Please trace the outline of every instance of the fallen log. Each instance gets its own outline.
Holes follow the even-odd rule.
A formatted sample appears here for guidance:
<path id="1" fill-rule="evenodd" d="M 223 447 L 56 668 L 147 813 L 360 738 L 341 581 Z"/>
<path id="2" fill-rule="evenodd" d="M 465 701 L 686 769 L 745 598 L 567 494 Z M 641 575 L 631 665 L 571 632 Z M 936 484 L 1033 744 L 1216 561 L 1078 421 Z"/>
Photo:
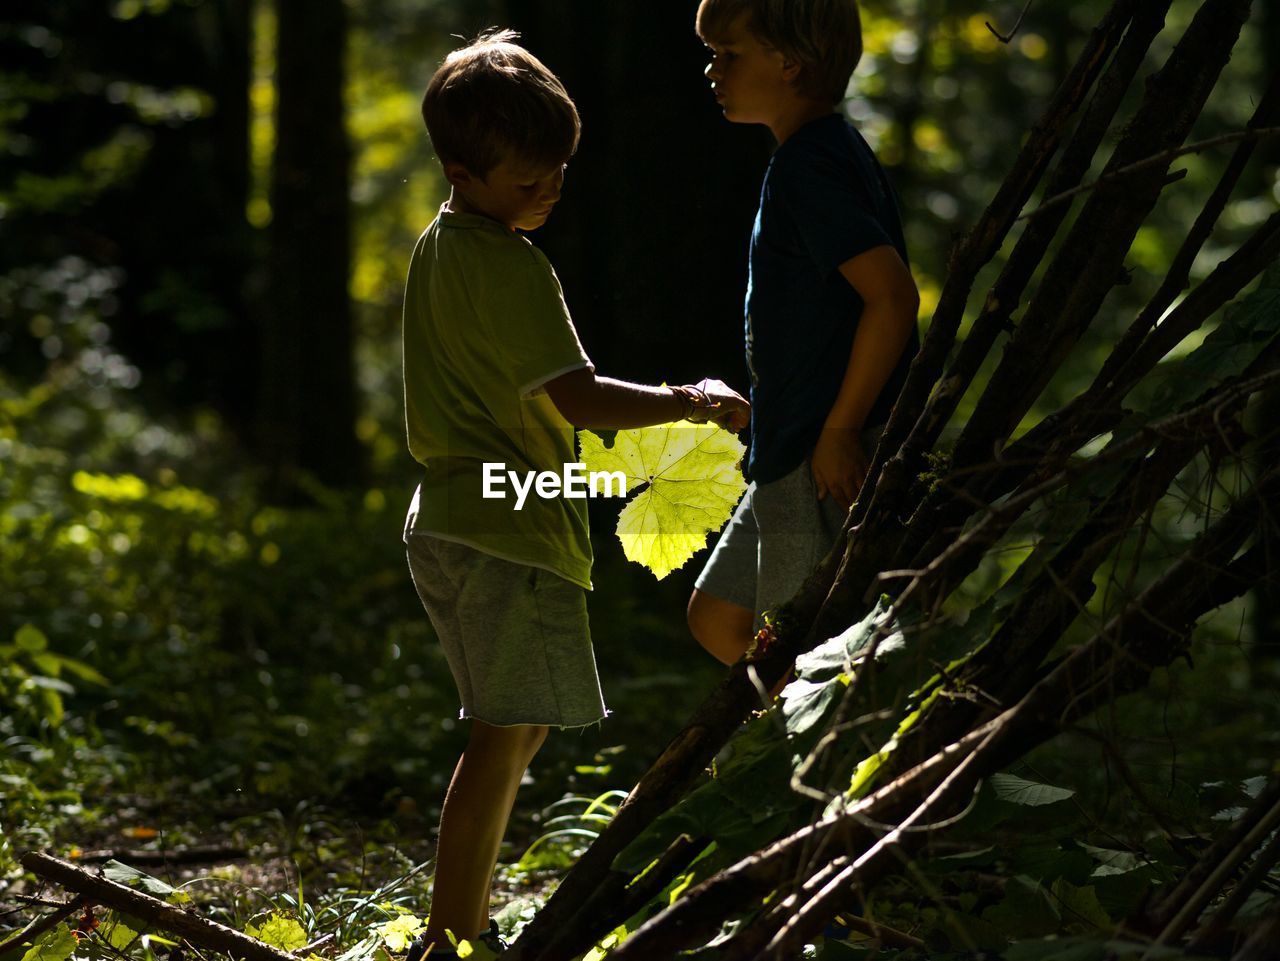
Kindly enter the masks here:
<path id="1" fill-rule="evenodd" d="M 234 929 L 201 916 L 193 910 L 179 907 L 41 852 L 29 852 L 21 857 L 22 867 L 40 877 L 79 894 L 84 902 L 105 906 L 150 922 L 158 928 L 178 935 L 197 947 L 219 952 L 246 961 L 298 961 L 295 957 Z"/>

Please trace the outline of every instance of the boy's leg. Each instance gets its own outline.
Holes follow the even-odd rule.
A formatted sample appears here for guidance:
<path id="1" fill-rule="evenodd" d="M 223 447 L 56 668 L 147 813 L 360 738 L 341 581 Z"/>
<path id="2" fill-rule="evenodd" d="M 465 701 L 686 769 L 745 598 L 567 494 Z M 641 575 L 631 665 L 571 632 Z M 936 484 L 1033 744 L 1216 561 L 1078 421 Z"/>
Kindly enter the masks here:
<path id="1" fill-rule="evenodd" d="M 687 608 L 687 622 L 693 636 L 705 649 L 724 664 L 731 665 L 738 661 L 748 649 L 754 633 L 758 553 L 758 532 L 753 510 L 755 487 L 752 483 L 742 498 L 698 578 Z"/>
<path id="2" fill-rule="evenodd" d="M 500 845 L 522 775 L 544 740 L 549 728 L 539 725 L 495 726 L 473 719 L 469 742 L 457 766 L 446 795 L 441 818 L 429 922 L 423 940 L 446 949 L 451 946 L 445 931 L 450 930 L 459 938 L 473 938 L 488 928 L 489 893 Z"/>
<path id="3" fill-rule="evenodd" d="M 754 614 L 751 608 L 744 607 L 695 588 L 691 596 L 687 611 L 688 625 L 696 640 L 711 654 L 726 665 L 733 665 L 744 655 L 752 639 Z"/>

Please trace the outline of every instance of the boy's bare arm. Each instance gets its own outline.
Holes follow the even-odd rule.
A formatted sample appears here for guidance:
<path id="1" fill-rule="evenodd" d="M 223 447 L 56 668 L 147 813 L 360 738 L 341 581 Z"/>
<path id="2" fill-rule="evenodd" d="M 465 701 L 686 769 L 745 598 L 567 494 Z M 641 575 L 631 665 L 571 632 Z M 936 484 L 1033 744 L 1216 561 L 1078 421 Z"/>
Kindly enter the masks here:
<path id="1" fill-rule="evenodd" d="M 624 429 L 671 422 L 683 418 L 685 411 L 685 400 L 669 388 L 631 383 L 597 375 L 585 368 L 566 373 L 547 383 L 544 388 L 565 420 L 578 427 L 602 429 Z M 729 429 L 739 430 L 746 426 L 749 407 L 745 399 L 718 381 L 704 382 L 708 398 L 719 403 L 724 412 L 712 419 Z"/>
<path id="2" fill-rule="evenodd" d="M 865 477 L 867 463 L 858 438 L 868 414 L 893 371 L 916 325 L 920 297 L 909 270 L 893 247 L 882 244 L 840 265 L 840 272 L 865 302 L 840 390 L 827 418 L 812 459 L 813 474 L 820 498 L 831 493 L 846 510 L 856 496 Z"/>

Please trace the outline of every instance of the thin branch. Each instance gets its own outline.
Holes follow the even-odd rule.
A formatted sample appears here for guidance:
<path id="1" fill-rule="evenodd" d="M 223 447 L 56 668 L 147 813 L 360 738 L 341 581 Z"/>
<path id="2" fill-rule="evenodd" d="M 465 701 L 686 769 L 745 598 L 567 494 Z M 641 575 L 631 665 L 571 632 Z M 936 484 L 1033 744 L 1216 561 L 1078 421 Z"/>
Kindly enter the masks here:
<path id="1" fill-rule="evenodd" d="M 1165 816 L 1163 811 L 1151 800 L 1147 792 L 1140 783 L 1120 751 L 1110 738 L 1101 733 L 1082 727 L 1076 727 L 1072 730 L 1078 734 L 1096 740 L 1115 764 L 1120 774 L 1121 778 L 1137 800 L 1169 839 L 1177 838 L 1178 833 Z"/>
<path id="2" fill-rule="evenodd" d="M 1188 944 L 1188 950 L 1194 952 L 1207 945 L 1214 937 L 1223 932 L 1253 891 L 1268 877 L 1271 870 L 1280 859 L 1280 831 L 1271 838 L 1247 873 L 1234 888 L 1223 904 L 1204 927 Z"/>
<path id="3" fill-rule="evenodd" d="M 1151 950 L 1170 943 L 1181 936 L 1196 920 L 1209 902 L 1219 891 L 1241 862 L 1258 849 L 1275 827 L 1280 824 L 1280 801 L 1276 801 L 1271 807 L 1253 826 L 1226 855 L 1204 881 L 1182 904 L 1178 911 L 1156 938 Z M 1151 954 L 1149 950 L 1143 961 Z"/>
<path id="4" fill-rule="evenodd" d="M 984 22 L 989 31 L 999 40 L 1003 43 L 1008 44 L 1016 34 L 1020 27 L 1024 18 L 1030 7 L 1033 0 L 1027 0 L 1012 29 L 1007 36 L 1003 35 L 988 21 Z"/>
<path id="5" fill-rule="evenodd" d="M 1275 370 L 1249 379 L 1214 393 L 1196 406 L 1161 419 L 1143 427 L 1124 441 L 1114 444 L 1089 460 L 1069 462 L 1054 474 L 1001 504 L 989 506 L 973 525 L 923 569 L 886 571 L 878 575 L 876 583 L 893 578 L 911 577 L 912 581 L 899 598 L 904 601 L 918 584 L 935 575 L 959 553 L 973 547 L 985 549 L 990 537 L 973 546 L 989 523 L 1019 516 L 1033 503 L 1087 471 L 1095 469 L 1099 465 L 1119 460 L 1150 446 L 1155 438 L 1176 436 L 1176 430 L 1206 415 L 1214 415 L 1223 407 L 1259 391 L 1280 380 L 1280 370 Z"/>
<path id="6" fill-rule="evenodd" d="M 1253 130 L 1238 131 L 1161 152 L 1103 175 L 1096 180 L 1056 195 L 1044 201 L 1033 210 L 1018 217 L 1019 221 L 1030 219 L 1057 205 L 1100 186 L 1153 167 L 1164 165 L 1180 156 L 1203 151 L 1219 145 L 1247 140 L 1255 140 L 1280 135 L 1280 127 L 1269 127 Z"/>
<path id="7" fill-rule="evenodd" d="M 60 906 L 50 915 L 32 922 L 15 936 L 0 944 L 0 956 L 25 943 L 30 943 L 74 913 L 90 903 L 90 899 L 83 894 Z"/>
<path id="8" fill-rule="evenodd" d="M 987 736 L 903 821 L 826 884 L 816 897 L 810 900 L 778 930 L 766 947 L 766 955 L 781 956 L 786 950 L 795 948 L 802 939 L 810 934 L 829 916 L 834 914 L 844 896 L 845 890 L 858 876 L 859 872 L 876 860 L 891 847 L 897 845 L 916 822 L 921 821 L 948 798 L 953 788 L 962 784 L 961 779 L 978 766 L 998 733 L 998 728 L 994 728 Z"/>

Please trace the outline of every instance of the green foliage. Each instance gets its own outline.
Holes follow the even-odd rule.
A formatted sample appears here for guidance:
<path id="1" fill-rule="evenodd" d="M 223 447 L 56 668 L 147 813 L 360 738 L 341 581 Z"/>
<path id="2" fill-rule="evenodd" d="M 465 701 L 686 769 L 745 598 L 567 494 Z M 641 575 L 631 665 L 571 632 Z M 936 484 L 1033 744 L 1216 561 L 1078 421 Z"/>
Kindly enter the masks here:
<path id="1" fill-rule="evenodd" d="M 73 930 L 67 924 L 59 924 L 36 939 L 35 944 L 22 956 L 22 961 L 66 961 L 76 951 L 77 939 Z"/>
<path id="2" fill-rule="evenodd" d="M 375 927 L 374 931 L 380 936 L 390 952 L 398 954 L 404 952 L 412 940 L 425 929 L 425 922 L 409 913 L 406 913 Z"/>
<path id="3" fill-rule="evenodd" d="M 0 755 L 0 886 L 18 877 L 21 852 L 120 837 L 122 796 L 189 798 L 230 834 L 244 827 L 231 817 L 279 804 L 253 825 L 319 884 L 309 899 L 224 867 L 176 887 L 116 864 L 107 871 L 166 897 L 201 891 L 220 918 L 284 947 L 333 933 L 332 955 L 355 961 L 401 950 L 426 907 L 421 865 L 377 858 L 403 835 L 350 843 L 326 833 L 324 799 L 367 822 L 418 796 L 426 807 L 408 829 L 421 838 L 461 743 L 446 667 L 403 571 L 397 508 L 410 482 L 400 437 L 396 310 L 408 248 L 444 192 L 416 115 L 423 70 L 471 13 L 447 2 L 354 4 L 347 99 L 354 144 L 355 259 L 351 288 L 358 305 L 361 437 L 373 452 L 380 486 L 345 494 L 316 488 L 317 508 L 280 508 L 261 501 L 257 478 L 223 423 L 203 409 L 174 415 L 158 386 L 172 357 L 144 363 L 115 350 L 115 335 L 143 317 L 199 352 L 198 334 L 227 321 L 205 284 L 164 260 L 145 289 L 124 290 L 111 225 L 168 196 L 168 181 L 131 193 L 157 156 L 216 156 L 200 134 L 226 107 L 180 67 L 198 62 L 153 39 L 188 41 L 209 27 L 209 1 L 129 0 L 73 16 L 50 4 L 47 23 L 4 24 L 4 51 L 37 58 L 0 73 L 0 208 L 15 269 L 0 277 L 0 352 Z M 1161 672 L 1149 703 L 1123 705 L 1089 733 L 1116 741 L 1135 790 L 1089 738 L 1066 738 L 989 782 L 952 840 L 868 893 L 868 915 L 927 939 L 934 960 L 996 950 L 1013 961 L 1181 956 L 1114 939 L 1114 925 L 1185 870 L 1187 860 L 1249 801 L 1237 774 L 1269 771 L 1280 717 L 1241 658 L 1240 604 L 1199 628 L 1208 642 L 1193 671 Z M 957 684 L 955 668 L 997 630 L 1036 568 L 1019 566 L 1036 543 L 1051 548 L 1075 531 L 1089 504 L 1114 491 L 1120 471 L 1093 471 L 1026 519 L 944 607 L 949 635 L 931 651 L 916 649 L 913 616 L 895 612 L 864 678 L 871 707 L 854 732 L 801 771 L 861 665 L 884 608 L 803 658 L 777 709 L 756 716 L 717 760 L 714 775 L 618 860 L 639 873 L 678 831 L 712 839 L 706 854 L 656 899 L 664 904 L 717 867 L 814 812 L 814 797 L 793 790 L 792 778 L 837 806 L 875 786 L 880 768 L 931 705 L 982 694 Z M 926 318 L 936 301 L 951 234 L 980 211 L 1102 3 L 1033 6 L 1011 44 L 992 37 L 989 9 L 969 1 L 908 21 L 896 6 L 873 0 L 864 5 L 866 51 L 846 109 L 887 163 L 900 189 Z M 600 781 L 625 785 L 715 678 L 717 667 L 693 660 L 680 618 L 688 579 L 638 583 L 600 549 L 592 614 L 605 686 L 632 752 L 585 737 L 548 746 L 522 801 L 576 791 L 523 831 L 539 834 L 507 877 L 511 885 L 544 883 L 571 862 L 612 813 L 617 795 L 599 794 Z M 1132 283 L 1119 287 L 1028 421 L 1078 393 L 1159 279 L 1223 155 L 1180 161 L 1188 177 L 1170 188 L 1131 252 Z M 1275 336 L 1280 275 L 1273 267 L 1254 293 L 1176 351 L 1127 401 L 1141 418 L 1163 416 L 1244 368 Z M 1122 542 L 1080 620 L 1085 630 L 1185 543 L 1230 496 L 1238 471 L 1197 462 L 1151 518 L 1151 537 Z M 244 237 L 210 229 L 217 252 L 255 259 L 270 209 L 267 194 L 273 97 L 268 5 L 258 5 L 252 148 L 256 173 Z M 1196 135 L 1241 124 L 1262 59 L 1256 33 L 1247 33 Z M 1231 203 L 1192 279 L 1272 210 L 1273 169 L 1254 175 L 1253 195 Z M 81 953 L 152 961 L 156 939 L 134 920 L 110 915 Z M 27 952 L 24 961 L 64 961 L 77 946 L 71 928 L 60 924 Z M 887 951 L 832 939 L 818 946 L 821 958 L 887 956 Z M 1176 4 L 1152 65 L 1191 10 Z M 595 961 L 634 926 L 629 920 L 589 955 Z M 529 918 L 538 894 L 511 911 L 508 929 Z M 926 481 L 945 479 L 946 453 L 936 454 Z M 654 568 L 678 568 L 688 557 L 662 554 Z M 960 412 L 986 385 L 982 371 Z"/>
<path id="4" fill-rule="evenodd" d="M 627 558 L 648 567 L 659 580 L 683 565 L 706 544 L 707 534 L 719 530 L 728 520 L 747 486 L 739 468 L 745 449 L 733 434 L 715 425 L 681 422 L 616 432 L 610 445 L 588 430 L 580 433 L 581 455 L 588 471 L 619 472 L 625 476 L 627 493 L 644 484 L 648 487 L 626 504 L 617 522 L 617 534 Z"/>
<path id="5" fill-rule="evenodd" d="M 29 729 L 38 729 L 44 726 L 60 727 L 65 713 L 63 695 L 75 694 L 75 688 L 61 677 L 64 671 L 88 683 L 106 686 L 107 680 L 98 671 L 79 661 L 50 651 L 47 637 L 36 627 L 28 622 L 17 629 L 12 644 L 0 644 L 0 699 L 10 705 L 17 724 L 24 724 Z"/>
<path id="6" fill-rule="evenodd" d="M 564 797 L 545 808 L 540 817 L 542 831 L 526 849 L 519 860 L 508 871 L 508 877 L 517 878 L 522 875 L 539 872 L 564 870 L 571 866 L 613 817 L 627 792 L 612 789 L 594 798 L 572 795 Z"/>
<path id="7" fill-rule="evenodd" d="M 245 933 L 257 938 L 267 944 L 286 952 L 295 952 L 307 944 L 309 939 L 306 932 L 296 918 L 273 913 L 260 925 L 250 925 L 246 927 Z"/>

